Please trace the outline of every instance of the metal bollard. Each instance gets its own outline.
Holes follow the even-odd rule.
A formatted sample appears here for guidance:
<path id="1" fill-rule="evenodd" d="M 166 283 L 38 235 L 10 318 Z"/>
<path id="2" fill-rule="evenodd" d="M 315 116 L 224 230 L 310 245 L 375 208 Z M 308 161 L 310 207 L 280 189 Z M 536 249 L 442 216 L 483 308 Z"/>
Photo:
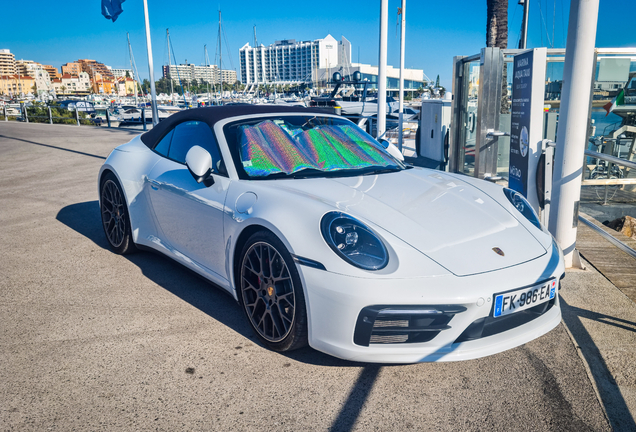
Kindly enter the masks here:
<path id="1" fill-rule="evenodd" d="M 75 107 L 75 116 L 77 123 L 78 126 L 80 126 L 79 113 L 78 109 L 79 108 Z"/>
<path id="2" fill-rule="evenodd" d="M 27 110 L 25 105 L 22 102 L 21 106 L 21 110 L 22 110 L 23 117 L 26 123 L 29 123 Z"/>
<path id="3" fill-rule="evenodd" d="M 48 112 L 49 122 L 51 124 L 53 124 L 52 113 L 51 108 L 50 106 L 46 107 L 48 108 Z"/>
<path id="4" fill-rule="evenodd" d="M 146 121 L 145 112 L 145 108 L 142 108 L 141 111 L 141 115 L 143 127 L 144 132 L 145 131 L 147 130 Z"/>
<path id="5" fill-rule="evenodd" d="M 107 127 L 110 128 L 111 126 L 110 116 L 109 113 L 108 108 L 106 111 L 106 115 Z"/>
<path id="6" fill-rule="evenodd" d="M 4 120 L 7 121 L 8 121 L 8 119 L 6 105 L 3 105 Z"/>

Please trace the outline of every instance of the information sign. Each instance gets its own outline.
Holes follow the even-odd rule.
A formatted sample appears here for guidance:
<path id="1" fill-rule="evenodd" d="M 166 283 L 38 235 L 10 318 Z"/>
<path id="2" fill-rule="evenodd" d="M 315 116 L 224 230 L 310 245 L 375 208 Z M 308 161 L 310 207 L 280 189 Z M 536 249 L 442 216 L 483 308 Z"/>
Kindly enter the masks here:
<path id="1" fill-rule="evenodd" d="M 509 187 L 521 193 L 527 197 L 528 193 L 529 161 L 531 111 L 532 99 L 532 85 L 534 50 L 514 56 L 512 91 L 511 125 L 510 140 L 509 177 Z"/>

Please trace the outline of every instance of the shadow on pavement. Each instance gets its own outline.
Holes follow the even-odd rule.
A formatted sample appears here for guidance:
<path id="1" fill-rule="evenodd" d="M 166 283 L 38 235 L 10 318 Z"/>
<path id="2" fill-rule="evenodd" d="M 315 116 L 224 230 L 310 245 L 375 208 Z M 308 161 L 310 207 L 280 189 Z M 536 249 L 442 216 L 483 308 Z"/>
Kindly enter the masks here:
<path id="1" fill-rule="evenodd" d="M 378 365 L 367 365 L 362 370 L 356 382 L 353 386 L 348 396 L 337 417 L 332 424 L 329 432 L 343 432 L 352 430 L 376 381 L 382 366 Z"/>
<path id="2" fill-rule="evenodd" d="M 564 321 L 580 348 L 581 352 L 589 366 L 600 395 L 601 401 L 608 415 L 613 431 L 636 431 L 636 425 L 623 396 L 617 384 L 599 350 L 583 324 L 581 318 L 596 321 L 631 331 L 636 331 L 636 323 L 610 316 L 571 306 L 561 297 L 562 316 Z M 633 326 L 629 328 L 624 324 Z"/>
<path id="3" fill-rule="evenodd" d="M 146 252 L 139 252 L 123 256 L 140 268 L 143 274 L 158 285 L 257 344 L 262 345 L 254 334 L 240 307 L 227 291 L 205 280 L 178 263 L 158 253 Z M 56 219 L 67 226 L 90 240 L 103 249 L 108 249 L 108 244 L 102 227 L 98 200 L 69 205 L 63 208 L 58 212 Z M 332 367 L 360 367 L 366 364 L 347 361 L 336 358 L 307 347 L 295 351 L 280 354 L 296 361 L 309 364 Z M 210 286 L 217 288 L 210 290 Z"/>
<path id="4" fill-rule="evenodd" d="M 55 149 L 69 152 L 82 155 L 101 159 L 105 160 L 106 157 L 89 153 L 73 150 L 65 148 L 37 142 L 33 141 L 26 140 L 19 138 L 11 137 L 3 135 L 0 135 L 0 138 L 11 140 L 20 141 L 27 143 L 36 145 Z"/>

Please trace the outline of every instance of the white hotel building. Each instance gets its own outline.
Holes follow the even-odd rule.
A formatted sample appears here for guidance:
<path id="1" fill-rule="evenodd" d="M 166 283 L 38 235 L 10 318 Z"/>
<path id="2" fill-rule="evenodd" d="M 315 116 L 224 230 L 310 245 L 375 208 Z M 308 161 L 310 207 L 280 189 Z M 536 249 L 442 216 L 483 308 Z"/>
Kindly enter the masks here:
<path id="1" fill-rule="evenodd" d="M 326 69 L 335 68 L 343 64 L 349 64 L 351 60 L 351 43 L 343 36 L 339 42 L 329 34 L 325 38 L 312 41 L 305 41 L 297 42 L 293 39 L 277 41 L 273 45 L 265 46 L 251 47 L 249 43 L 245 44 L 239 51 L 242 83 L 247 85 L 256 84 L 287 84 L 310 83 L 318 79 L 318 72 L 320 68 Z"/>
<path id="2" fill-rule="evenodd" d="M 235 70 L 222 70 L 220 75 L 218 65 L 197 66 L 193 64 L 182 64 L 180 65 L 164 65 L 162 69 L 163 71 L 163 77 L 168 79 L 172 78 L 174 83 L 178 85 L 179 79 L 184 83 L 190 82 L 195 79 L 199 82 L 204 81 L 213 84 L 219 84 L 221 81 L 230 84 L 234 84 L 237 79 L 237 74 Z"/>

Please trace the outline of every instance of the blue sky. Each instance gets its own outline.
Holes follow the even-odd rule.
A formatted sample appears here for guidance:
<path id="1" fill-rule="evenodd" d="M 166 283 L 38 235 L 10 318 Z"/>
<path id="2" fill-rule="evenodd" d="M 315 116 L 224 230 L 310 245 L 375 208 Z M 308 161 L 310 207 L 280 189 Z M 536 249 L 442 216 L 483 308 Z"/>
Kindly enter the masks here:
<path id="1" fill-rule="evenodd" d="M 253 28 L 255 24 L 258 42 L 267 45 L 281 39 L 314 40 L 330 34 L 337 39 L 344 35 L 352 44 L 352 61 L 378 65 L 379 15 L 380 1 L 342 1 L 326 0 L 307 2 L 295 0 L 261 1 L 148 0 L 156 80 L 161 76 L 161 65 L 167 63 L 165 30 L 169 27 L 177 62 L 203 63 L 203 45 L 207 44 L 211 62 L 217 53 L 218 9 L 222 10 L 224 27 L 229 49 L 223 48 L 223 68 L 238 68 L 238 49 L 248 42 L 253 43 Z M 114 24 L 100 15 L 100 0 L 68 0 L 61 2 L 35 0 L 26 14 L 24 3 L 10 2 L 3 6 L 4 17 L 20 17 L 14 21 L 4 19 L 4 30 L 0 36 L 0 49 L 8 47 L 17 59 L 26 59 L 56 66 L 82 58 L 94 59 L 113 67 L 129 67 L 126 31 L 130 32 L 131 43 L 140 75 L 144 78 L 148 73 L 142 0 L 127 0 L 123 5 L 123 13 Z M 406 67 L 422 69 L 433 81 L 439 73 L 442 86 L 451 87 L 452 56 L 478 53 L 485 44 L 486 14 L 486 0 L 466 1 L 440 1 L 406 0 Z M 530 0 L 529 47 L 548 46 L 565 47 L 570 0 Z M 601 0 L 597 33 L 597 47 L 636 47 L 636 34 L 631 23 L 623 18 L 634 13 L 633 0 Z M 400 0 L 389 0 L 389 64 L 399 67 L 399 30 L 396 24 Z M 522 11 L 516 0 L 509 0 L 509 42 L 512 49 L 518 42 Z"/>

